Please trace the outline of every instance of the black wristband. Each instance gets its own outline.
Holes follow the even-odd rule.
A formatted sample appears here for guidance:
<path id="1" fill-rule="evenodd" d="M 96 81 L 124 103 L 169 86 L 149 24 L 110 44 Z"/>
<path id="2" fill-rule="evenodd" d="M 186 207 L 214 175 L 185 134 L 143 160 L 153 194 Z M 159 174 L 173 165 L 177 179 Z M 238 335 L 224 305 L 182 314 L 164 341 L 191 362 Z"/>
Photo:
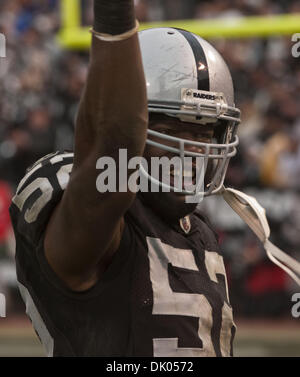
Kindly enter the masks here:
<path id="1" fill-rule="evenodd" d="M 99 33 L 114 35 L 122 34 L 132 29 L 136 26 L 134 0 L 94 0 L 94 30 Z"/>

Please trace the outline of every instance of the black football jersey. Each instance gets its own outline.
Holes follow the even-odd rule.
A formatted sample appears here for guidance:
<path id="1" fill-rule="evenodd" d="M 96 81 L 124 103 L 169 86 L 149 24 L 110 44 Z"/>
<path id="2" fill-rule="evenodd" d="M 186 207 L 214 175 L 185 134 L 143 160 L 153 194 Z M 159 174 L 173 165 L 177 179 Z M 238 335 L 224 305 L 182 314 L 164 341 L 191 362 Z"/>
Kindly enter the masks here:
<path id="1" fill-rule="evenodd" d="M 42 159 L 29 169 L 21 182 L 13 199 L 10 211 L 16 238 L 16 265 L 19 288 L 33 326 L 49 356 L 171 357 L 232 356 L 232 342 L 235 330 L 229 298 L 223 259 L 220 253 L 216 236 L 203 215 L 196 210 L 189 218 L 191 227 L 189 233 L 180 223 L 171 226 L 161 219 L 137 197 L 125 216 L 125 227 L 120 246 L 108 268 L 94 287 L 84 292 L 73 292 L 56 275 L 45 258 L 43 245 L 46 225 L 68 182 L 73 162 L 73 154 L 56 152 Z"/>

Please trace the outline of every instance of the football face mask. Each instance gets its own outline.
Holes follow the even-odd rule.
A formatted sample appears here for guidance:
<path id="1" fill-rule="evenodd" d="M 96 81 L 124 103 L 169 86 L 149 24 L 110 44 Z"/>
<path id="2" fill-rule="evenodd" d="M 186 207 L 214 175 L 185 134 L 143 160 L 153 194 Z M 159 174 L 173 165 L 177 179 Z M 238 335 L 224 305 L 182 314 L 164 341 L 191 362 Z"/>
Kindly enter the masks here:
<path id="1" fill-rule="evenodd" d="M 149 129 L 148 132 L 147 145 L 162 149 L 166 154 L 176 156 L 181 159 L 181 171 L 182 175 L 192 176 L 197 175 L 188 189 L 185 185 L 169 183 L 148 173 L 141 164 L 141 173 L 149 179 L 153 185 L 157 185 L 164 191 L 173 191 L 184 195 L 201 197 L 217 193 L 222 188 L 230 158 L 236 154 L 236 148 L 238 144 L 237 127 L 240 122 L 240 111 L 234 106 L 233 95 L 233 86 L 231 76 L 226 64 L 220 55 L 213 47 L 200 37 L 182 30 L 165 28 L 147 30 L 140 33 L 140 42 L 146 79 L 148 95 L 148 109 L 150 114 L 155 113 L 177 118 L 182 122 L 192 123 L 195 128 L 199 128 L 199 132 L 207 126 L 213 126 L 214 134 L 211 142 L 204 142 L 176 137 Z M 193 172 L 187 172 L 186 163 L 189 157 Z M 177 178 L 180 174 L 177 166 Z"/>

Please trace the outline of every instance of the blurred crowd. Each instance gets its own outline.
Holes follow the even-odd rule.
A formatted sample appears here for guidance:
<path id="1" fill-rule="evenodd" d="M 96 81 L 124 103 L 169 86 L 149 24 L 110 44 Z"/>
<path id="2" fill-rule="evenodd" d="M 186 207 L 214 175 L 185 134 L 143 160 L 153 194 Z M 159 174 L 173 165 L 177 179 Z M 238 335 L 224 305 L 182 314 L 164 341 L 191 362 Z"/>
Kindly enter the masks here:
<path id="1" fill-rule="evenodd" d="M 57 42 L 55 36 L 60 27 L 59 0 L 0 0 L 0 32 L 6 36 L 6 58 L 0 58 L 0 292 L 13 291 L 15 286 L 13 259 L 13 242 L 7 210 L 11 196 L 27 167 L 39 158 L 55 150 L 73 149 L 74 120 L 80 96 L 87 75 L 88 52 L 65 51 Z M 241 142 L 238 155 L 232 160 L 227 177 L 227 185 L 257 195 L 267 209 L 275 243 L 284 250 L 300 260 L 300 104 L 299 96 L 300 84 L 300 60 L 291 55 L 292 44 L 291 37 L 274 36 L 266 39 L 238 39 L 232 40 L 216 39 L 210 41 L 223 55 L 232 72 L 236 91 L 236 104 L 242 110 L 243 120 L 239 134 Z M 229 276 L 233 305 L 241 316 L 278 316 L 288 314 L 291 292 L 296 288 L 281 270 L 268 261 L 263 250 L 255 238 L 217 198 L 210 198 L 205 206 L 218 230 Z M 196 18 L 203 19 L 300 12 L 300 1 L 272 0 L 136 0 L 137 17 L 141 21 L 152 21 Z M 84 24 L 92 24 L 92 0 L 82 0 Z"/>

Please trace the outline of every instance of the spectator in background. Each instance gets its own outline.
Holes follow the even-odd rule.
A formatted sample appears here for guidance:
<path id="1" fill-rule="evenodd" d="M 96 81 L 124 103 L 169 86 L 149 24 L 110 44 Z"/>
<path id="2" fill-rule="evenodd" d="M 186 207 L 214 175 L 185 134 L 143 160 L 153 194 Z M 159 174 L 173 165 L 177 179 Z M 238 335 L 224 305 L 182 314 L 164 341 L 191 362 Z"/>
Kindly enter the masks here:
<path id="1" fill-rule="evenodd" d="M 12 194 L 10 187 L 6 182 L 2 181 L 0 181 L 0 255 L 6 252 L 6 242 L 11 232 L 11 223 L 9 213 L 9 207 L 11 202 Z M 0 258 L 1 260 L 1 255 Z"/>
<path id="2" fill-rule="evenodd" d="M 266 142 L 262 150 L 260 161 L 260 166 L 261 180 L 264 185 L 287 189 L 293 189 L 300 190 L 300 182 L 299 178 L 300 172 L 300 124 L 290 128 L 287 125 L 285 130 L 282 125 L 285 123 L 281 122 L 281 128 L 272 134 L 271 135 Z"/>

